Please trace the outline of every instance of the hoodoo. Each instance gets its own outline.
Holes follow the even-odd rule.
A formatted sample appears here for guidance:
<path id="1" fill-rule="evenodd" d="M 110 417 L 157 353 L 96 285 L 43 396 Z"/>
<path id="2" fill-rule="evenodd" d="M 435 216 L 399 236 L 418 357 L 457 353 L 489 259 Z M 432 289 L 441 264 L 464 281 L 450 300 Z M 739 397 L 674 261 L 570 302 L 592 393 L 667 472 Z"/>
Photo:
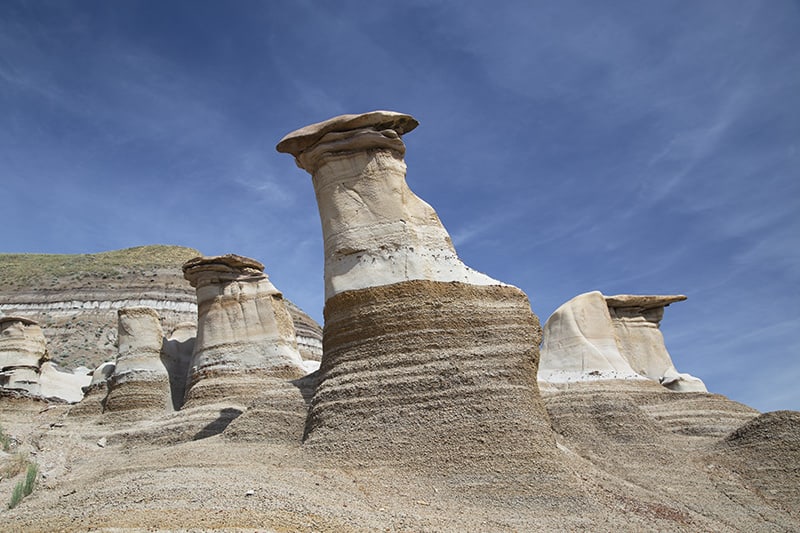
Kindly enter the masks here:
<path id="1" fill-rule="evenodd" d="M 653 380 L 674 391 L 687 392 L 706 392 L 706 387 L 700 379 L 677 371 L 666 348 L 659 326 L 666 306 L 687 299 L 682 295 L 625 295 L 605 296 L 596 291 L 577 296 L 559 307 L 545 323 L 539 375 L 540 380 L 557 383 L 611 379 L 648 379 Z"/>
<path id="2" fill-rule="evenodd" d="M 264 266 L 256 260 L 236 255 L 231 254 L 217 257 L 200 257 L 187 261 L 183 266 L 184 275 L 197 292 L 198 317 L 197 334 L 186 386 L 186 407 L 233 399 L 248 402 L 263 392 L 265 377 L 291 379 L 302 377 L 306 373 L 298 350 L 292 320 L 284 304 L 282 295 L 274 286 L 263 271 Z"/>
<path id="3" fill-rule="evenodd" d="M 21 317 L 8 316 L 0 318 L 0 384 L 3 388 L 20 390 L 35 395 L 39 395 L 39 367 L 47 358 L 46 341 L 41 329 L 36 321 Z"/>
<path id="4" fill-rule="evenodd" d="M 104 408 L 105 412 L 140 410 L 144 412 L 151 410 L 163 412 L 171 409 L 169 376 L 161 357 L 163 334 L 159 316 L 156 310 L 148 307 L 121 308 L 118 312 L 118 327 L 119 351 L 113 372 L 108 384 L 108 393 Z"/>
<path id="5" fill-rule="evenodd" d="M 541 328 L 524 293 L 465 266 L 458 257 L 449 236 L 432 207 L 416 196 L 406 184 L 405 146 L 400 136 L 417 127 L 414 117 L 394 112 L 379 111 L 358 115 L 344 115 L 291 132 L 277 146 L 278 151 L 293 154 L 298 165 L 312 175 L 324 237 L 326 302 L 322 362 L 306 428 L 306 444 L 355 458 L 406 461 L 423 452 L 428 462 L 453 466 L 493 463 L 493 467 L 509 469 L 530 465 L 555 446 L 535 381 Z"/>
<path id="6" fill-rule="evenodd" d="M 80 401 L 83 396 L 82 387 L 88 385 L 91 380 L 88 369 L 80 367 L 73 372 L 62 372 L 50 360 L 45 337 L 37 321 L 19 316 L 0 316 L 0 389 L 6 389 L 38 398 L 72 403 Z"/>

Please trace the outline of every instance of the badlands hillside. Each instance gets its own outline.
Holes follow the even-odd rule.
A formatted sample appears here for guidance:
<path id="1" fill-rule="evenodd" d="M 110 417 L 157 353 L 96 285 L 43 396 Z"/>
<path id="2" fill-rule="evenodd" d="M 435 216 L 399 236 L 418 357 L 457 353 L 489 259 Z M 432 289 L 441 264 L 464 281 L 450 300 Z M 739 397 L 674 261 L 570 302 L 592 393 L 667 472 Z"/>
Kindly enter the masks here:
<path id="1" fill-rule="evenodd" d="M 3 531 L 800 531 L 800 412 L 762 413 L 707 390 L 701 378 L 679 372 L 666 349 L 659 327 L 685 295 L 604 295 L 597 291 L 574 296 L 541 325 L 523 291 L 470 268 L 460 260 L 434 209 L 407 188 L 403 137 L 419 124 L 408 114 L 377 111 L 338 117 L 291 132 L 276 147 L 311 175 L 321 216 L 325 259 L 324 331 L 285 298 L 256 259 L 234 255 L 206 257 L 191 249 L 150 247 L 86 256 L 5 256 L 0 297 L 0 499 L 15 503 L 0 513 Z M 24 487 L 27 471 L 36 485 L 28 496 L 12 501 L 15 486 Z"/>
<path id="2" fill-rule="evenodd" d="M 126 307 L 146 306 L 155 309 L 160 315 L 164 330 L 170 330 L 182 323 L 196 321 L 197 312 L 195 291 L 184 277 L 181 268 L 183 262 L 202 254 L 197 250 L 178 246 L 152 245 L 93 254 L 0 254 L 0 315 L 27 316 L 40 324 L 46 337 L 51 360 L 63 368 L 72 369 L 79 366 L 94 368 L 106 361 L 113 361 L 117 354 L 117 310 Z M 307 315 L 291 303 L 290 310 L 300 330 L 308 339 L 310 352 L 316 353 L 316 360 L 321 354 L 321 328 Z"/>

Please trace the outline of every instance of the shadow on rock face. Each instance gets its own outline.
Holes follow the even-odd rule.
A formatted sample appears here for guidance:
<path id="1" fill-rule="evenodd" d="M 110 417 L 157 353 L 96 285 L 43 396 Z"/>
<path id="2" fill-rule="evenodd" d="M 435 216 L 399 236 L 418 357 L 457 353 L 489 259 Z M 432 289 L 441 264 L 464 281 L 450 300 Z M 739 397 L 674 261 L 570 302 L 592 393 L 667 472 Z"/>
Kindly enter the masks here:
<path id="1" fill-rule="evenodd" d="M 214 436 L 223 432 L 231 422 L 241 415 L 243 411 L 233 408 L 226 408 L 221 410 L 218 418 L 207 425 L 193 436 L 191 440 L 199 440 Z"/>

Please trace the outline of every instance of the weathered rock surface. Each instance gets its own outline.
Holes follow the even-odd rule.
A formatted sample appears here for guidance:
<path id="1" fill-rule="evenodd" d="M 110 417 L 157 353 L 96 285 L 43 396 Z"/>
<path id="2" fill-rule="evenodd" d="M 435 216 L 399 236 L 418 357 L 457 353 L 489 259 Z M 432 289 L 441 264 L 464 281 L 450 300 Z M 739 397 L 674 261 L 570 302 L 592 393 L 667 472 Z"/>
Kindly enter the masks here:
<path id="1" fill-rule="evenodd" d="M 7 316 L 0 318 L 0 388 L 23 392 L 34 397 L 69 402 L 79 402 L 83 395 L 82 387 L 88 385 L 91 379 L 88 369 L 80 369 L 76 373 L 60 371 L 49 359 L 46 340 L 40 326 L 34 321 L 25 317 Z"/>
<path id="2" fill-rule="evenodd" d="M 108 396 L 108 387 L 109 381 L 113 374 L 115 369 L 115 362 L 108 361 L 98 366 L 91 374 L 91 380 L 89 385 L 83 387 L 83 397 L 78 404 L 74 406 L 70 411 L 71 416 L 97 415 L 103 413 L 106 400 Z"/>
<path id="3" fill-rule="evenodd" d="M 187 385 L 186 406 L 192 406 L 234 398 L 249 401 L 258 396 L 263 388 L 262 377 L 297 379 L 306 374 L 297 346 L 292 320 L 283 302 L 282 294 L 275 288 L 264 273 L 262 264 L 252 259 L 231 254 L 217 257 L 199 257 L 186 262 L 183 267 L 185 277 L 197 291 L 198 311 L 198 328 Z"/>
<path id="4" fill-rule="evenodd" d="M 150 307 L 158 312 L 167 331 L 180 322 L 196 320 L 195 292 L 183 278 L 180 266 L 186 260 L 199 254 L 195 249 L 170 246 L 145 246 L 130 249 L 94 254 L 69 255 L 41 254 L 0 254 L 0 312 L 28 317 L 40 323 L 47 338 L 52 360 L 65 368 L 82 365 L 92 368 L 117 357 L 117 310 L 128 307 Z"/>
<path id="5" fill-rule="evenodd" d="M 293 303 L 290 300 L 284 299 L 285 305 L 293 321 L 298 350 L 305 363 L 318 362 L 321 360 L 322 352 L 322 328 L 308 315 Z"/>
<path id="6" fill-rule="evenodd" d="M 325 250 L 326 301 L 323 358 L 306 428 L 306 445 L 350 459 L 356 458 L 403 463 L 424 453 L 430 464 L 458 467 L 482 464 L 522 472 L 556 449 L 535 383 L 539 325 L 524 293 L 464 266 L 433 208 L 415 196 L 406 183 L 405 147 L 400 137 L 418 124 L 412 117 L 395 112 L 378 111 L 361 115 L 345 115 L 289 133 L 279 144 L 277 150 L 293 154 L 298 165 L 312 174 L 321 219 Z"/>
<path id="7" fill-rule="evenodd" d="M 738 474 L 750 489 L 770 504 L 790 514 L 796 519 L 800 519 L 800 437 L 800 411 L 777 411 L 759 415 L 729 434 L 715 446 L 709 460 L 720 462 Z"/>
<path id="8" fill-rule="evenodd" d="M 542 388 L 544 401 L 561 449 L 580 457 L 595 470 L 617 478 L 613 485 L 626 487 L 614 497 L 633 521 L 622 529 L 713 530 L 749 531 L 758 530 L 788 530 L 795 521 L 782 506 L 787 501 L 798 502 L 796 493 L 785 500 L 770 502 L 764 500 L 748 479 L 744 484 L 739 474 L 743 464 L 737 461 L 724 462 L 721 455 L 735 453 L 723 445 L 729 432 L 751 425 L 757 411 L 718 395 L 695 392 L 676 394 L 652 380 L 603 380 L 574 382 L 557 389 L 545 383 Z M 783 462 L 782 472 L 761 472 L 755 476 L 765 482 L 777 482 L 778 493 L 787 489 L 785 473 L 791 471 L 795 445 L 783 445 L 773 457 Z M 659 518 L 669 521 L 672 525 L 654 525 Z M 638 518 L 649 521 L 649 525 L 633 525 Z M 762 461 L 768 454 L 753 450 Z"/>
<path id="9" fill-rule="evenodd" d="M 39 395 L 39 369 L 42 363 L 48 359 L 45 339 L 40 327 L 35 321 L 21 317 L 12 316 L 0 318 L 0 373 L 0 385 L 5 388 L 25 391 L 34 395 Z"/>
<path id="10" fill-rule="evenodd" d="M 320 383 L 312 399 L 306 444 L 346 455 L 401 462 L 424 455 L 427 464 L 473 465 L 488 464 L 521 472 L 555 447 L 534 379 L 539 326 L 523 292 L 511 287 L 413 281 L 341 293 L 326 302 L 325 350 L 319 374 Z"/>
<path id="11" fill-rule="evenodd" d="M 184 322 L 176 326 L 164 340 L 161 351 L 162 360 L 169 376 L 172 401 L 173 408 L 177 410 L 183 405 L 186 393 L 187 382 L 192 362 L 197 333 L 197 325 L 193 322 Z"/>
<path id="12" fill-rule="evenodd" d="M 632 295 L 618 295 L 605 297 L 615 332 L 615 336 L 622 356 L 638 374 L 657 381 L 669 389 L 682 392 L 707 392 L 706 387 L 700 379 L 685 373 L 679 373 L 675 368 L 665 346 L 664 340 L 659 328 L 666 306 L 687 299 L 682 295 L 656 296 Z"/>
<path id="13" fill-rule="evenodd" d="M 360 115 L 345 115 L 303 128 L 287 135 L 278 145 L 277 150 L 293 154 L 298 165 L 312 174 L 322 224 L 325 252 L 325 295 L 327 300 L 341 292 L 411 280 L 455 281 L 477 285 L 503 285 L 497 281 L 464 265 L 458 257 L 449 236 L 432 207 L 416 196 L 406 184 L 405 147 L 399 135 L 412 129 L 418 122 L 408 115 L 385 111 L 376 111 Z"/>
<path id="14" fill-rule="evenodd" d="M 137 410 L 165 412 L 172 409 L 169 375 L 161 357 L 163 341 L 163 334 L 159 315 L 154 309 L 145 307 L 123 308 L 118 313 L 118 328 L 119 350 L 113 374 L 108 383 L 109 392 L 105 404 L 104 412 Z"/>
<path id="15" fill-rule="evenodd" d="M 706 388 L 702 381 L 688 374 L 681 374 L 675 369 L 659 328 L 665 307 L 672 303 L 687 299 L 683 295 L 665 296 L 633 295 L 604 296 L 599 292 L 595 291 L 577 296 L 557 309 L 545 324 L 538 378 L 542 381 L 557 383 L 609 379 L 652 379 L 674 391 L 689 392 L 705 392 Z"/>
<path id="16" fill-rule="evenodd" d="M 39 372 L 39 394 L 46 399 L 57 399 L 65 401 L 69 403 L 76 403 L 82 400 L 84 395 L 83 388 L 91 383 L 92 372 L 84 367 L 77 368 L 72 371 L 63 371 L 56 365 L 49 361 L 45 361 L 41 366 Z"/>

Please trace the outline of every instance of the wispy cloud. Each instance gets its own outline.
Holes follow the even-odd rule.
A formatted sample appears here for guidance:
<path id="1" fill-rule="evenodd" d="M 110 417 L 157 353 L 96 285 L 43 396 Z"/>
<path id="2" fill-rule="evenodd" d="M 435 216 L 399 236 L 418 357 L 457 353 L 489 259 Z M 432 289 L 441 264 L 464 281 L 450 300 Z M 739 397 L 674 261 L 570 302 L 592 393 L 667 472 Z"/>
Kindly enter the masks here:
<path id="1" fill-rule="evenodd" d="M 279 181 L 277 177 L 261 153 L 254 153 L 240 154 L 238 164 L 233 164 L 231 170 L 232 181 L 243 188 L 259 202 L 272 206 L 286 208 L 290 207 L 295 202 L 295 197 L 291 189 Z"/>
<path id="2" fill-rule="evenodd" d="M 485 236 L 490 234 L 520 218 L 522 213 L 510 210 L 502 214 L 481 217 L 477 220 L 471 220 L 468 224 L 459 226 L 455 231 L 451 233 L 451 239 L 455 247 L 467 246 Z"/>

